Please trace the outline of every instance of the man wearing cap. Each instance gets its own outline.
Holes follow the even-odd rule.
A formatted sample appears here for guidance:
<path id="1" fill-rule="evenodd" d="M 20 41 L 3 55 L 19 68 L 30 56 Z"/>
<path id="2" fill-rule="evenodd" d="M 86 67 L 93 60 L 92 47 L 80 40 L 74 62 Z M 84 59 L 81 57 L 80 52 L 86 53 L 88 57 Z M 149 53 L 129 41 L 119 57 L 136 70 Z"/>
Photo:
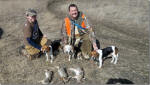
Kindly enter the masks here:
<path id="1" fill-rule="evenodd" d="M 96 42 L 96 40 L 95 35 L 93 30 L 89 24 L 87 19 L 84 14 L 80 11 L 78 11 L 78 7 L 74 4 L 70 4 L 68 8 L 69 14 L 64 20 L 62 26 L 61 32 L 63 45 L 68 44 L 70 44 L 74 46 L 77 52 L 78 51 L 82 51 L 82 54 L 85 59 L 89 59 L 90 57 L 89 55 L 90 53 L 93 49 L 96 50 L 98 49 Z"/>
<path id="2" fill-rule="evenodd" d="M 44 35 L 43 34 L 40 29 L 38 23 L 37 18 L 36 20 L 37 12 L 33 9 L 28 9 L 26 12 L 26 19 L 27 19 L 23 29 L 24 36 L 24 40 L 26 55 L 24 52 L 24 56 L 25 55 L 31 60 L 35 57 L 39 57 L 41 52 L 42 52 L 42 48 L 41 50 L 42 46 L 44 46 L 46 44 L 47 40 L 46 36 Z"/>

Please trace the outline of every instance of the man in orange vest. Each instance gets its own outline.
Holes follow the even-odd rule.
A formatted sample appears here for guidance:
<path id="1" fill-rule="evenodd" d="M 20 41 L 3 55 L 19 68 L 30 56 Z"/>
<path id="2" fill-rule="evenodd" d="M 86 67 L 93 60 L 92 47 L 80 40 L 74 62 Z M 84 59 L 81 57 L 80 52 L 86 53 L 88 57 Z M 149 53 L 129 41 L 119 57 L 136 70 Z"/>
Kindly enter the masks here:
<path id="1" fill-rule="evenodd" d="M 76 51 L 79 52 L 77 51 L 82 51 L 82 54 L 84 58 L 89 59 L 90 57 L 89 55 L 92 49 L 97 50 L 98 48 L 96 44 L 96 41 L 95 36 L 93 30 L 89 25 L 87 20 L 85 16 L 82 12 L 78 11 L 78 7 L 74 4 L 70 4 L 68 8 L 69 14 L 64 20 L 63 23 L 61 31 L 62 37 L 62 41 L 63 45 L 68 44 L 70 44 L 74 46 Z"/>

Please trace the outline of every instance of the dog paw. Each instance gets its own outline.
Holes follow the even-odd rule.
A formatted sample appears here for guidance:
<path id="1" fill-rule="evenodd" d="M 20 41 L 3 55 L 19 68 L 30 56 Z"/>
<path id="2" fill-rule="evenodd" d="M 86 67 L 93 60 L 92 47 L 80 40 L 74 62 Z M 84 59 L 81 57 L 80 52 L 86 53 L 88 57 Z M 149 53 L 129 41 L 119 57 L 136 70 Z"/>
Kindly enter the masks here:
<path id="1" fill-rule="evenodd" d="M 84 78 L 83 76 L 82 80 L 86 80 L 85 76 Z"/>
<path id="2" fill-rule="evenodd" d="M 117 62 L 114 62 L 114 64 L 117 64 Z"/>
<path id="3" fill-rule="evenodd" d="M 82 60 L 82 57 L 78 57 L 78 60 Z"/>
<path id="4" fill-rule="evenodd" d="M 49 61 L 52 63 L 53 63 L 53 60 Z"/>
<path id="5" fill-rule="evenodd" d="M 71 60 L 72 59 L 67 60 L 70 62 Z"/>
<path id="6" fill-rule="evenodd" d="M 50 61 L 46 61 L 46 64 L 49 65 L 50 63 Z"/>
<path id="7" fill-rule="evenodd" d="M 99 68 L 103 67 L 101 66 L 97 67 Z"/>
<path id="8" fill-rule="evenodd" d="M 113 61 L 110 62 L 113 63 Z"/>

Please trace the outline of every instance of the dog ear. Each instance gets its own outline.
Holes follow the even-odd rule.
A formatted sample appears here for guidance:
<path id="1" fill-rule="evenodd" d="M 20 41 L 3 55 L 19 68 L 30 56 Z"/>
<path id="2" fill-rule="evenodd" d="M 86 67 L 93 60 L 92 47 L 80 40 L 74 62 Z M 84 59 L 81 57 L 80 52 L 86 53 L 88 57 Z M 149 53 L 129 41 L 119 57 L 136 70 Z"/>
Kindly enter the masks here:
<path id="1" fill-rule="evenodd" d="M 91 58 L 93 56 L 94 58 L 94 51 L 91 51 L 90 54 Z"/>
<path id="2" fill-rule="evenodd" d="M 43 45 L 42 48 L 42 52 L 47 51 L 48 46 L 47 45 Z"/>
<path id="3" fill-rule="evenodd" d="M 95 50 L 91 52 L 91 56 L 96 57 L 100 55 L 98 54 Z"/>
<path id="4" fill-rule="evenodd" d="M 96 56 L 99 56 L 99 53 L 96 52 Z"/>
<path id="5" fill-rule="evenodd" d="M 50 47 L 47 46 L 46 51 L 50 51 Z"/>
<path id="6" fill-rule="evenodd" d="M 47 51 L 45 52 L 50 51 L 50 47 L 46 45 L 44 47 L 44 51 Z"/>

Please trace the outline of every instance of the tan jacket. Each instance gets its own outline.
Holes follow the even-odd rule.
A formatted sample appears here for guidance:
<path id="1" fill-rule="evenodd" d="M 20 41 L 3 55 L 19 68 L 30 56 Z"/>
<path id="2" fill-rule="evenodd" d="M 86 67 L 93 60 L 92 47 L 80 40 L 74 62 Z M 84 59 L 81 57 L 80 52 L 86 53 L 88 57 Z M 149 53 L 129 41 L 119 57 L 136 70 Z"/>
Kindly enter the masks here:
<path id="1" fill-rule="evenodd" d="M 26 21 L 26 22 L 23 29 L 24 39 L 24 44 L 27 45 L 32 45 L 28 42 L 27 38 L 30 38 L 31 41 L 37 44 L 40 44 L 40 39 L 41 39 L 43 35 L 40 29 L 39 28 L 38 23 L 36 20 L 37 24 L 36 27 L 35 26 L 34 28 L 35 23 L 31 23 L 28 21 Z M 34 29 L 36 28 L 36 31 Z"/>

